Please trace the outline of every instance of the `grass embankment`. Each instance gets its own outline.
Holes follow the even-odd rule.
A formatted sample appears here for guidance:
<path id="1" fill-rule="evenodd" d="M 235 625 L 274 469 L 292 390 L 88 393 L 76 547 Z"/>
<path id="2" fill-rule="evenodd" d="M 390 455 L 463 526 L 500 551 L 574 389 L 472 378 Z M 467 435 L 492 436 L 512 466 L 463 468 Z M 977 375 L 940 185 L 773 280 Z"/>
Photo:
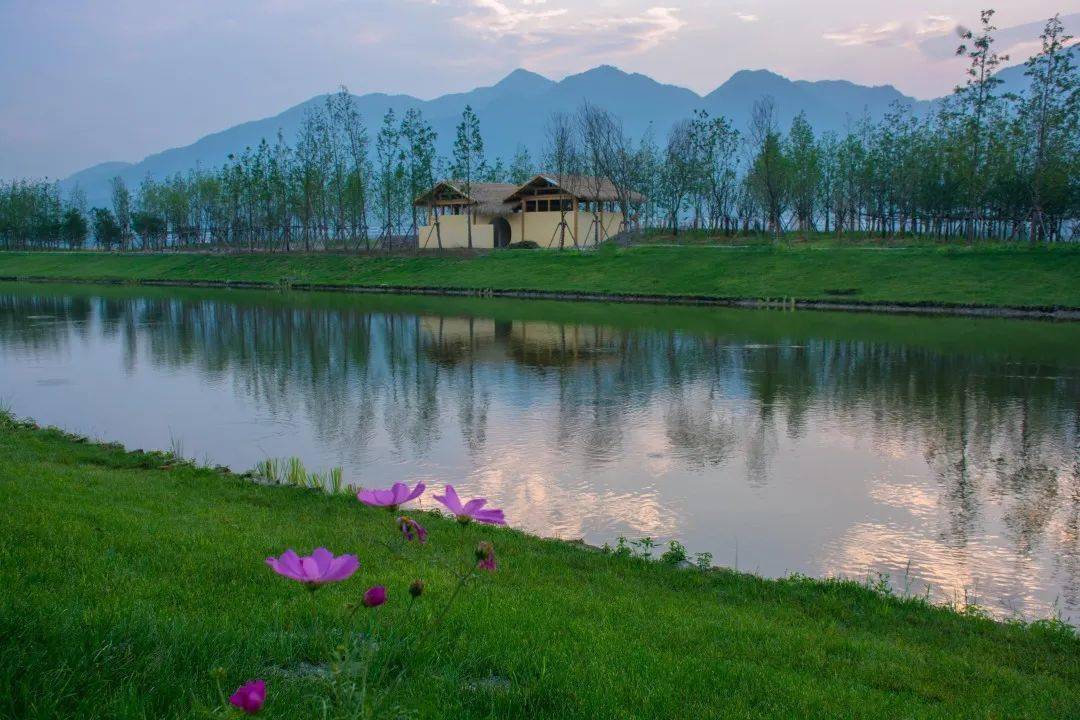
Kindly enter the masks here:
<path id="1" fill-rule="evenodd" d="M 0 253 L 0 276 L 90 280 L 278 283 L 456 289 L 740 299 L 793 298 L 815 301 L 1036 308 L 1057 307 L 1080 308 L 1080 248 L 993 246 L 832 247 L 816 246 L 720 246 L 605 248 L 595 252 L 502 251 L 478 255 L 400 256 L 318 254 L 308 255 L 247 255 L 55 253 Z"/>
<path id="2" fill-rule="evenodd" d="M 221 667 L 227 691 L 254 676 L 268 679 L 267 718 L 316 717 L 320 691 L 318 636 L 342 632 L 346 609 L 369 584 L 384 583 L 391 601 L 379 611 L 386 622 L 402 624 L 408 582 L 421 575 L 428 585 L 414 622 L 444 601 L 454 582 L 451 572 L 483 537 L 495 541 L 500 571 L 483 577 L 452 612 L 434 648 L 409 658 L 401 705 L 421 717 L 646 718 L 678 717 L 1059 718 L 1080 716 L 1080 639 L 1055 624 L 1005 625 L 871 592 L 855 584 L 797 579 L 770 581 L 732 572 L 684 570 L 491 528 L 459 528 L 449 520 L 424 515 L 431 534 L 428 546 L 391 550 L 389 514 L 360 506 L 354 499 L 288 487 L 270 487 L 146 454 L 91 443 L 0 417 L 0 598 L 0 716 L 21 718 L 184 717 L 211 715 L 218 698 L 210 669 Z M 354 578 L 311 595 L 265 568 L 263 558 L 289 547 L 305 551 L 319 545 L 359 555 L 363 567 Z"/>

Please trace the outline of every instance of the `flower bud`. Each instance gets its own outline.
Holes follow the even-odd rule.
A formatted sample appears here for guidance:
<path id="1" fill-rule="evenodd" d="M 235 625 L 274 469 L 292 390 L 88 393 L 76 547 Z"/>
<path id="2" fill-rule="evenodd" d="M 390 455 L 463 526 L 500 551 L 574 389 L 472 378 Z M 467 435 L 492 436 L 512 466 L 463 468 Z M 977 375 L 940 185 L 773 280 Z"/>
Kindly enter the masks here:
<path id="1" fill-rule="evenodd" d="M 410 542 L 415 540 L 422 544 L 426 543 L 427 537 L 427 530 L 409 516 L 403 515 L 397 518 L 397 524 L 405 540 Z"/>
<path id="2" fill-rule="evenodd" d="M 365 591 L 362 600 L 364 607 L 372 608 L 377 607 L 386 602 L 387 596 L 387 592 L 385 586 L 374 586 Z"/>
<path id="3" fill-rule="evenodd" d="M 475 553 L 477 560 L 477 568 L 482 570 L 493 571 L 497 568 L 494 549 L 492 543 L 484 541 L 478 544 Z"/>

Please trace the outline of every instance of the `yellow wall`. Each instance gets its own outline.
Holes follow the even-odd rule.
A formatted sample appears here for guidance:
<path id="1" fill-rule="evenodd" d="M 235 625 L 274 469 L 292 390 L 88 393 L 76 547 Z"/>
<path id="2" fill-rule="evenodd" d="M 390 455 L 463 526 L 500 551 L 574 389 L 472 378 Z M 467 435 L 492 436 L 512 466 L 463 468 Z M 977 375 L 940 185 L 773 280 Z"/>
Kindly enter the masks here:
<path id="1" fill-rule="evenodd" d="M 442 248 L 463 248 L 468 247 L 467 214 L 439 216 L 440 233 L 437 237 L 434 225 L 421 226 L 419 230 L 419 246 L 423 249 L 435 249 L 439 247 L 438 236 L 441 236 Z M 494 229 L 490 224 L 491 218 L 477 215 L 474 219 L 472 230 L 472 247 L 477 248 L 485 248 L 490 249 L 494 247 Z"/>
<path id="2" fill-rule="evenodd" d="M 510 242 L 515 243 L 525 240 L 536 242 L 542 247 L 559 247 L 559 236 L 557 230 L 560 218 L 560 212 L 524 212 L 524 234 L 522 226 L 522 214 L 514 213 L 504 216 L 510 225 L 511 233 Z M 440 216 L 442 248 L 467 248 L 467 216 L 463 214 Z M 494 248 L 494 229 L 491 223 L 493 216 L 477 215 L 473 219 L 473 248 Z M 596 240 L 592 213 L 579 211 L 577 221 L 577 245 L 591 244 Z M 599 216 L 601 223 L 600 242 L 618 233 L 622 215 L 618 212 L 601 212 Z M 433 225 L 426 225 L 419 228 L 419 246 L 423 249 L 434 249 L 439 247 Z M 573 248 L 574 212 L 569 212 L 566 216 L 568 230 L 565 237 L 565 246 Z"/>
<path id="3" fill-rule="evenodd" d="M 517 242 L 523 239 L 538 243 L 542 247 L 559 247 L 559 236 L 558 229 L 560 218 L 560 212 L 526 212 L 523 237 L 520 213 L 509 217 L 512 231 L 512 242 Z M 596 238 L 593 229 L 593 217 L 591 213 L 579 211 L 577 219 L 577 245 L 592 244 Z M 617 233 L 622 219 L 621 213 L 615 212 L 600 212 L 601 229 L 600 238 L 601 242 Z M 565 246 L 570 247 L 574 246 L 574 212 L 567 212 L 566 219 L 568 229 L 564 241 Z"/>

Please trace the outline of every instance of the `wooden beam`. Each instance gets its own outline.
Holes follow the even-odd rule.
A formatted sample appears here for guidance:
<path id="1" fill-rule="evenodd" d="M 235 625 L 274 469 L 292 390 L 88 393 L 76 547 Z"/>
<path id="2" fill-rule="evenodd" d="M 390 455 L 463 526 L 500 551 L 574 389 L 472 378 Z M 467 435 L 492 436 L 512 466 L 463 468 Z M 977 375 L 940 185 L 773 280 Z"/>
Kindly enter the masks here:
<path id="1" fill-rule="evenodd" d="M 576 197 L 573 201 L 574 216 L 573 221 L 573 240 L 575 247 L 579 245 L 578 236 L 578 219 L 579 211 L 578 213 L 579 203 Z"/>

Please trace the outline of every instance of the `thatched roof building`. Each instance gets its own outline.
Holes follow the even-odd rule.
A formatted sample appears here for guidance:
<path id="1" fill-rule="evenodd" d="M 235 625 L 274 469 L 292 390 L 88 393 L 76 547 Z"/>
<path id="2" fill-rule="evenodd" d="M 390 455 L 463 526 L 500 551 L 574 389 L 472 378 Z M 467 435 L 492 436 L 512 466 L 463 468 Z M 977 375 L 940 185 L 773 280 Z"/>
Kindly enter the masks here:
<path id="1" fill-rule="evenodd" d="M 587 238 L 594 244 L 626 228 L 634 218 L 624 218 L 619 205 L 621 199 L 635 205 L 646 200 L 640 193 L 628 191 L 623 199 L 610 179 L 595 176 L 539 174 L 521 185 L 443 180 L 415 199 L 414 205 L 429 210 L 429 224 L 420 229 L 419 247 L 505 247 L 512 243 L 529 241 L 546 246 L 582 245 Z M 585 213 L 586 229 L 578 216 Z"/>

